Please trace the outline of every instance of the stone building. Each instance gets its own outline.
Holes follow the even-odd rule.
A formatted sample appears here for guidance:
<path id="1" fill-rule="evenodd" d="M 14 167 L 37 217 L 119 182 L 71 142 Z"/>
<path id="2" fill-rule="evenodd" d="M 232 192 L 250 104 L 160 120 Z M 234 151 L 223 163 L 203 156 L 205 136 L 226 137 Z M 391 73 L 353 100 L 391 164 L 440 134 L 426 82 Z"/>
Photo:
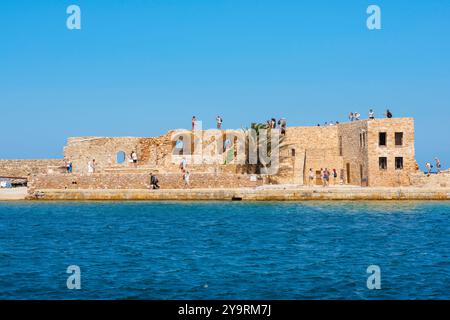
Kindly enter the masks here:
<path id="1" fill-rule="evenodd" d="M 331 179 L 331 183 L 371 186 L 406 186 L 410 184 L 409 175 L 417 169 L 414 157 L 414 123 L 412 118 L 392 118 L 375 120 L 362 120 L 335 125 L 306 127 L 288 127 L 283 144 L 286 147 L 280 148 L 279 170 L 265 182 L 303 185 L 307 183 L 310 167 L 317 174 L 314 183 L 320 184 L 320 168 L 336 169 L 339 177 Z M 255 166 L 241 161 L 232 161 L 241 156 L 247 158 L 248 148 L 245 141 L 236 138 L 240 131 L 203 130 L 194 134 L 190 131 L 176 130 L 159 137 L 151 138 L 140 138 L 124 137 L 116 138 L 94 137 L 70 138 L 64 150 L 65 157 L 73 162 L 74 173 L 87 173 L 87 164 L 92 159 L 96 160 L 98 173 L 147 173 L 151 171 L 161 174 L 179 173 L 179 164 L 182 158 L 187 158 L 191 172 L 196 173 L 250 175 L 258 174 Z M 227 162 L 227 141 L 235 150 L 231 161 Z M 138 162 L 135 166 L 128 160 L 132 150 L 138 154 Z"/>
<path id="2" fill-rule="evenodd" d="M 249 162 L 251 149 L 247 134 L 241 130 L 173 130 L 159 137 L 83 137 L 69 138 L 64 150 L 64 158 L 72 162 L 73 174 L 66 174 L 61 160 L 44 160 L 23 162 L 0 161 L 0 176 L 28 177 L 30 188 L 59 189 L 137 189 L 149 187 L 149 172 L 157 174 L 163 188 L 185 188 L 179 163 L 184 159 L 187 161 L 192 183 L 190 187 L 215 188 L 253 187 L 265 184 L 288 184 L 303 185 L 308 184 L 309 170 L 312 169 L 315 174 L 314 184 L 321 184 L 320 172 L 321 168 L 327 168 L 331 173 L 335 168 L 338 178 L 330 177 L 330 184 L 346 184 L 360 186 L 387 186 L 391 187 L 411 185 L 411 177 L 417 172 L 414 154 L 414 122 L 412 118 L 390 118 L 392 119 L 361 120 L 329 126 L 297 127 L 288 127 L 278 151 L 277 170 L 269 175 L 261 174 L 261 165 Z M 94 174 L 88 174 L 88 164 L 92 159 L 96 159 L 96 169 Z M 137 164 L 130 161 L 131 152 L 136 152 L 138 159 Z"/>

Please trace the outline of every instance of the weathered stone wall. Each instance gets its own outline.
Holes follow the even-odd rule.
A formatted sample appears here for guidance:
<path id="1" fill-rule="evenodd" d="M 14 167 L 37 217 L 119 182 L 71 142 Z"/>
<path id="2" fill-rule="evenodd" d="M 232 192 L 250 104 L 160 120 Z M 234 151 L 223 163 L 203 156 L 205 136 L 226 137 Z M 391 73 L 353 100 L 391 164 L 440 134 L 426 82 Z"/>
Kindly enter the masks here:
<path id="1" fill-rule="evenodd" d="M 280 172 L 278 176 L 282 177 L 281 182 L 289 183 L 302 184 L 307 183 L 310 167 L 315 172 L 320 172 L 320 168 L 328 168 L 330 171 L 335 168 L 339 171 L 342 166 L 342 158 L 338 153 L 338 126 L 316 126 L 312 127 L 289 127 L 286 132 L 286 137 L 283 143 L 287 145 L 282 151 L 283 155 L 280 167 Z M 320 179 L 316 178 L 318 184 Z"/>
<path id="2" fill-rule="evenodd" d="M 414 156 L 414 122 L 412 118 L 394 118 L 390 119 L 384 119 L 367 121 L 368 127 L 368 158 L 369 180 L 369 186 L 407 186 L 411 184 L 410 179 L 410 174 L 416 172 L 416 164 Z M 400 146 L 395 146 L 395 132 L 403 132 L 403 144 Z M 387 141 L 385 146 L 379 146 L 379 132 L 386 132 Z M 387 157 L 387 169 L 382 171 L 379 167 L 379 157 Z M 395 169 L 395 157 L 403 157 L 403 169 Z"/>
<path id="3" fill-rule="evenodd" d="M 368 129 L 367 125 L 367 121 L 353 121 L 355 122 L 346 123 L 337 125 L 339 129 L 338 146 L 338 154 L 342 155 L 342 165 L 338 171 L 340 177 L 342 176 L 343 180 L 346 184 L 361 185 L 366 185 L 368 178 L 368 148 L 367 133 Z"/>
<path id="4" fill-rule="evenodd" d="M 287 189 L 283 188 L 277 189 L 253 188 L 235 189 L 231 188 L 225 189 L 179 189 L 165 190 L 121 189 L 44 189 L 28 196 L 29 199 L 55 200 L 61 200 L 65 201 L 70 200 L 108 200 L 119 201 L 128 200 L 185 201 L 214 200 L 229 201 L 238 198 L 244 201 L 273 201 L 342 200 L 346 201 L 355 200 L 395 200 L 393 201 L 404 200 L 408 201 L 415 200 L 450 200 L 450 188 L 415 188 L 411 187 L 403 188 L 389 188 L 385 187 L 375 188 L 351 187 L 324 188 L 320 187 L 311 188 L 306 187 Z"/>
<path id="5" fill-rule="evenodd" d="M 43 160 L 0 160 L 0 177 L 1 177 L 27 178 L 30 174 L 47 173 L 49 167 L 54 167 L 63 166 L 63 161 L 60 159 L 47 159 Z"/>
<path id="6" fill-rule="evenodd" d="M 409 174 L 411 184 L 416 187 L 432 187 L 436 188 L 445 187 L 450 187 L 450 170 L 446 170 L 438 174 L 434 174 L 428 175 L 422 172 L 415 172 Z"/>
<path id="7" fill-rule="evenodd" d="M 111 174 L 107 173 L 96 173 L 91 175 L 81 174 L 60 174 L 48 175 L 44 174 L 38 175 L 33 175 L 29 181 L 28 186 L 31 193 L 41 189 L 148 189 L 150 186 L 150 179 L 148 174 L 130 173 Z M 250 175 L 220 174 L 194 173 L 190 175 L 190 184 L 189 188 L 232 188 L 255 187 L 263 184 L 261 179 L 252 180 Z M 183 181 L 181 174 L 158 174 L 159 185 L 163 189 L 173 189 L 188 188 Z"/>
<path id="8" fill-rule="evenodd" d="M 320 168 L 336 169 L 338 176 L 337 181 L 347 184 L 377 186 L 397 186 L 410 184 L 409 175 L 415 167 L 414 152 L 414 127 L 413 120 L 409 118 L 396 118 L 394 119 L 364 120 L 330 126 L 298 127 L 289 127 L 283 142 L 284 146 L 280 151 L 279 171 L 266 180 L 272 183 L 284 183 L 303 184 L 307 183 L 310 167 L 317 174 L 315 183 L 320 184 Z M 129 173 L 144 174 L 153 171 L 159 174 L 180 173 L 179 164 L 184 157 L 188 162 L 188 170 L 194 173 L 226 174 L 254 174 L 257 166 L 238 164 L 239 160 L 246 159 L 247 146 L 245 141 L 238 139 L 240 130 L 232 131 L 211 130 L 199 131 L 175 130 L 159 137 L 151 138 L 138 138 L 128 137 L 116 138 L 92 137 L 70 138 L 65 149 L 65 157 L 73 163 L 74 174 L 87 173 L 87 163 L 94 158 L 97 164 L 96 173 Z M 236 150 L 233 160 L 225 162 L 227 152 L 224 145 L 225 140 L 229 140 Z M 378 132 L 387 132 L 387 146 L 378 146 Z M 388 157 L 388 166 L 386 170 L 379 170 L 378 157 Z M 395 146 L 394 140 L 395 132 L 403 132 L 403 146 Z M 130 164 L 127 159 L 132 151 L 136 151 L 138 156 L 138 165 Z M 403 169 L 395 170 L 395 157 L 403 157 Z M 124 152 L 127 158 L 124 163 L 117 163 L 118 152 Z M 182 142 L 182 149 L 174 149 L 178 137 Z"/>

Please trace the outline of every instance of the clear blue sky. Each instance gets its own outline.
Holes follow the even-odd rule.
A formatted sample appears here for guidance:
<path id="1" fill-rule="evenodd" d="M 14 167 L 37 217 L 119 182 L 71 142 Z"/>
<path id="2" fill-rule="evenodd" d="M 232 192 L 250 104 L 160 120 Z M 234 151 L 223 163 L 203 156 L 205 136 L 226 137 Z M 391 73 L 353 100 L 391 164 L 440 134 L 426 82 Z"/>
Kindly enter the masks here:
<path id="1" fill-rule="evenodd" d="M 358 111 L 365 116 L 369 107 L 373 107 L 379 117 L 387 106 L 399 117 L 414 117 L 416 122 L 416 156 L 421 166 L 435 156 L 440 156 L 445 168 L 450 161 L 450 2 L 446 0 L 414 1 L 355 1 L 211 0 L 193 0 L 23 1 L 0 1 L 0 107 L 1 113 L 0 158 L 37 158 L 60 157 L 67 137 L 92 135 L 107 136 L 152 136 L 161 134 L 172 128 L 189 128 L 192 115 L 203 121 L 205 127 L 213 127 L 216 114 L 222 114 L 225 128 L 238 128 L 273 117 L 287 117 L 289 125 L 313 125 L 327 121 L 345 121 L 349 111 Z M 369 31 L 366 27 L 366 7 L 373 2 L 382 8 L 382 31 Z M 82 29 L 71 31 L 66 28 L 66 7 L 71 4 L 80 5 L 82 12 Z"/>

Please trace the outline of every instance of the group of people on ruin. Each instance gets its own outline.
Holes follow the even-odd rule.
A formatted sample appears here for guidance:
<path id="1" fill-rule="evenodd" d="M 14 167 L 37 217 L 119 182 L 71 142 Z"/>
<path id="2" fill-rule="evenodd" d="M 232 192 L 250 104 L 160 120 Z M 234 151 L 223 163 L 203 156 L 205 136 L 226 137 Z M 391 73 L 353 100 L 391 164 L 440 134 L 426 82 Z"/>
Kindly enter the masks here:
<path id="1" fill-rule="evenodd" d="M 357 121 L 361 119 L 361 114 L 358 112 L 349 112 L 348 117 L 349 121 L 352 122 Z M 368 114 L 368 119 L 370 120 L 374 120 L 375 118 L 375 113 L 373 109 L 369 109 Z M 331 121 L 329 122 L 325 122 L 324 121 L 323 126 L 327 126 L 338 125 L 339 123 L 339 121 Z M 392 113 L 388 108 L 384 114 L 384 116 L 387 118 L 391 118 L 393 117 Z M 321 127 L 321 124 L 317 124 L 317 126 Z"/>
<path id="2" fill-rule="evenodd" d="M 439 158 L 435 157 L 436 173 L 436 174 L 440 174 L 441 172 L 441 163 Z M 429 175 L 430 177 L 433 166 L 430 162 L 427 162 L 425 166 L 426 167 L 426 171 L 428 177 Z"/>
<path id="3" fill-rule="evenodd" d="M 361 116 L 360 113 L 356 112 L 350 112 L 348 116 L 350 122 L 356 121 L 360 120 Z M 375 118 L 375 113 L 373 109 L 369 109 L 368 115 L 368 119 L 370 120 L 374 120 Z M 393 117 L 392 113 L 388 108 L 384 114 L 384 116 L 387 118 L 391 118 Z"/>
<path id="4" fill-rule="evenodd" d="M 332 177 L 333 181 L 333 184 L 336 185 L 338 175 L 336 169 L 332 169 L 331 173 L 327 168 L 320 168 L 320 175 L 321 183 L 323 187 L 328 187 L 330 184 L 330 180 Z M 316 173 L 312 168 L 309 169 L 308 181 L 308 185 L 311 186 L 315 185 Z"/>
<path id="5" fill-rule="evenodd" d="M 329 126 L 338 125 L 339 123 L 339 121 L 334 121 L 336 122 L 331 121 L 329 122 L 324 122 L 323 126 Z M 316 125 L 319 127 L 322 125 L 318 124 Z"/>
<path id="6" fill-rule="evenodd" d="M 285 118 L 281 117 L 277 122 L 276 118 L 272 118 L 266 121 L 266 124 L 268 128 L 272 129 L 276 129 L 278 124 L 282 135 L 285 135 L 286 133 L 287 122 Z"/>
<path id="7" fill-rule="evenodd" d="M 281 134 L 285 135 L 286 133 L 287 122 L 285 118 L 281 117 L 278 121 L 274 118 L 272 118 L 266 121 L 267 127 L 271 129 L 273 129 L 277 128 L 277 124 L 281 130 Z M 218 130 L 222 130 L 223 119 L 220 115 L 216 115 L 216 127 Z M 191 123 L 191 129 L 193 130 L 197 130 L 198 128 L 198 121 L 196 117 L 197 116 L 192 116 Z"/>
<path id="8" fill-rule="evenodd" d="M 221 116 L 219 115 L 217 115 L 216 118 L 216 128 L 220 130 L 222 129 L 223 120 Z M 198 128 L 198 121 L 196 117 L 197 116 L 193 116 L 191 122 L 191 126 L 192 130 L 197 130 Z"/>

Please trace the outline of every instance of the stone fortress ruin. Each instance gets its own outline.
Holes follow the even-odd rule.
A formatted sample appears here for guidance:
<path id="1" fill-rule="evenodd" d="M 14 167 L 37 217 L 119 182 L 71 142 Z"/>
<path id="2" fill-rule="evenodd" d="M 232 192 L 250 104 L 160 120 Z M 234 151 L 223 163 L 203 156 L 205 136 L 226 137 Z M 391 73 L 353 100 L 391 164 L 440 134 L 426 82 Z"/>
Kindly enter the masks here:
<path id="1" fill-rule="evenodd" d="M 321 168 L 336 169 L 337 178 L 330 177 L 330 185 L 344 185 L 364 187 L 403 187 L 424 185 L 430 183 L 418 169 L 414 156 L 414 120 L 410 118 L 389 118 L 384 119 L 362 120 L 328 126 L 288 127 L 282 139 L 279 149 L 274 149 L 278 158 L 276 171 L 264 175 L 259 165 L 248 161 L 251 152 L 248 140 L 242 139 L 242 130 L 174 130 L 158 137 L 70 137 L 64 149 L 64 158 L 72 163 L 72 173 L 68 173 L 63 164 L 63 159 L 49 160 L 0 160 L 0 177 L 27 181 L 29 196 L 37 196 L 46 190 L 146 190 L 150 189 L 149 173 L 153 172 L 158 178 L 161 189 L 217 189 L 260 188 L 266 186 L 292 186 L 321 185 Z M 180 165 L 181 159 L 186 159 L 190 177 L 190 186 L 184 183 Z M 444 173 L 438 178 L 433 176 L 434 181 L 442 187 L 447 187 L 448 173 Z M 94 158 L 96 163 L 95 173 L 88 173 L 88 164 Z M 133 150 L 137 155 L 137 163 L 129 162 L 129 155 Z M 310 168 L 314 173 L 314 179 L 310 180 Z"/>

